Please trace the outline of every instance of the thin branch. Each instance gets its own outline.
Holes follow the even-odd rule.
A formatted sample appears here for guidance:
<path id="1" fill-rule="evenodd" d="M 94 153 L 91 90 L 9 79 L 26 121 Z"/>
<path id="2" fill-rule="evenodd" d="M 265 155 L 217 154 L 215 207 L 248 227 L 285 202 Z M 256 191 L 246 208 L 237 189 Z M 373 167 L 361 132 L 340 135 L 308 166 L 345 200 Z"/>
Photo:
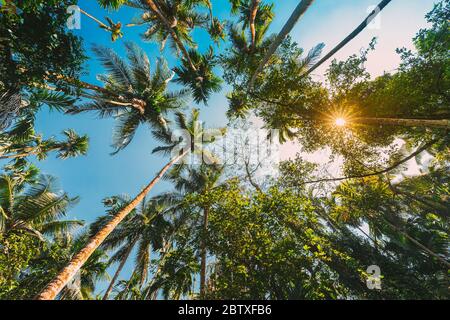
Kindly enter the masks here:
<path id="1" fill-rule="evenodd" d="M 325 182 L 334 182 L 352 179 L 359 179 L 367 177 L 375 176 L 387 173 L 395 169 L 421 153 L 441 139 L 435 139 L 425 144 L 407 157 L 392 165 L 382 170 L 370 173 L 336 178 L 328 178 L 309 181 L 303 182 L 296 186 L 298 186 L 307 184 L 311 184 Z"/>
<path id="2" fill-rule="evenodd" d="M 253 180 L 252 175 L 258 168 L 260 166 L 260 162 L 258 165 L 256 169 L 252 172 L 250 172 L 249 167 L 249 161 L 244 161 L 245 163 L 245 168 L 248 179 L 250 183 L 258 192 L 262 192 L 262 190 L 260 186 Z"/>

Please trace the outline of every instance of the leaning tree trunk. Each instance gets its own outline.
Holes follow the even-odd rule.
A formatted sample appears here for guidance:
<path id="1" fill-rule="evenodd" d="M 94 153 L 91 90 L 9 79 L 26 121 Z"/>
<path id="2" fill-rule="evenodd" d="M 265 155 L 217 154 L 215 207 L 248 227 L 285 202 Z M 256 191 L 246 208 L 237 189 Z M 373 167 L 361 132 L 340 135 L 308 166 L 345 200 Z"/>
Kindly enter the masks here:
<path id="1" fill-rule="evenodd" d="M 450 119 L 435 120 L 433 119 L 412 119 L 390 118 L 371 118 L 360 118 L 352 119 L 351 123 L 363 124 L 376 125 L 388 125 L 395 126 L 416 127 L 422 127 L 439 128 L 450 129 Z"/>
<path id="2" fill-rule="evenodd" d="M 355 30 L 342 41 L 325 56 L 318 62 L 307 71 L 302 76 L 307 76 L 335 54 L 337 52 L 364 30 L 377 15 L 392 1 L 390 0 L 383 0 Z"/>
<path id="3" fill-rule="evenodd" d="M 250 12 L 249 21 L 251 36 L 251 46 L 252 50 L 254 50 L 256 45 L 256 30 L 255 23 L 256 17 L 261 0 L 253 0 L 252 2 L 252 6 Z"/>
<path id="4" fill-rule="evenodd" d="M 28 147 L 21 150 L 10 150 L 12 151 L 5 154 L 2 154 L 0 149 L 0 160 L 11 159 L 18 159 L 25 158 L 30 156 L 37 155 L 39 152 L 39 147 Z M 55 151 L 59 149 L 61 149 L 57 147 L 53 147 L 43 151 L 47 153 L 50 152 Z"/>
<path id="5" fill-rule="evenodd" d="M 28 157 L 28 156 L 36 154 L 38 152 L 30 152 L 28 153 L 9 154 L 0 156 L 0 160 L 11 159 L 16 159 Z"/>
<path id="6" fill-rule="evenodd" d="M 57 295 L 77 272 L 106 238 L 117 226 L 145 197 L 171 166 L 184 157 L 190 150 L 185 150 L 185 151 L 170 161 L 158 174 L 134 199 L 134 200 L 121 210 L 100 230 L 92 237 L 84 248 L 76 254 L 65 268 L 37 295 L 36 300 L 53 300 Z"/>
<path id="7" fill-rule="evenodd" d="M 106 292 L 102 299 L 107 300 L 109 296 L 110 292 L 111 293 L 115 283 L 127 260 L 133 248 L 137 241 L 137 239 L 134 239 L 132 243 L 130 245 L 120 263 L 108 287 Z"/>
<path id="8" fill-rule="evenodd" d="M 93 16 L 82 9 L 80 9 L 80 12 L 86 16 L 93 20 L 101 26 L 106 29 L 110 31 L 111 31 L 110 27 L 109 27 L 104 23 L 98 19 Z"/>
<path id="9" fill-rule="evenodd" d="M 302 0 L 295 9 L 291 16 L 275 39 L 272 43 L 264 57 L 258 67 L 256 71 L 253 75 L 250 81 L 249 86 L 250 91 L 252 91 L 255 82 L 258 75 L 263 69 L 277 49 L 288 35 L 294 27 L 298 21 L 303 15 L 307 10 L 313 2 L 315 0 Z"/>
<path id="10" fill-rule="evenodd" d="M 200 296 L 202 297 L 205 295 L 206 291 L 206 276 L 207 254 L 206 241 L 205 237 L 207 232 L 208 224 L 209 208 L 205 206 L 204 210 L 203 219 L 203 236 L 201 242 L 201 260 L 200 281 Z"/>
<path id="11" fill-rule="evenodd" d="M 155 2 L 152 0 L 146 0 L 147 3 L 151 10 L 156 14 L 158 18 L 165 26 L 168 32 L 171 34 L 172 38 L 177 45 L 180 50 L 182 51 L 183 55 L 193 71 L 197 71 L 197 69 L 194 65 L 186 48 L 172 27 L 171 23 L 166 18 L 159 9 Z"/>

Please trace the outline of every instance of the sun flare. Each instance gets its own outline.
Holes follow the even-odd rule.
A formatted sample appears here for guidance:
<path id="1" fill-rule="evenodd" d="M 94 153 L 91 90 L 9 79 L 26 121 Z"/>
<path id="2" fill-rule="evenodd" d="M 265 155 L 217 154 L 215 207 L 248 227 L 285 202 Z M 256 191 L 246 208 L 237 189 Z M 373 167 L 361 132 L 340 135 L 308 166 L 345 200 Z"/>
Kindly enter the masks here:
<path id="1" fill-rule="evenodd" d="M 340 127 L 342 127 L 346 125 L 347 121 L 343 118 L 338 118 L 335 120 L 335 124 Z"/>

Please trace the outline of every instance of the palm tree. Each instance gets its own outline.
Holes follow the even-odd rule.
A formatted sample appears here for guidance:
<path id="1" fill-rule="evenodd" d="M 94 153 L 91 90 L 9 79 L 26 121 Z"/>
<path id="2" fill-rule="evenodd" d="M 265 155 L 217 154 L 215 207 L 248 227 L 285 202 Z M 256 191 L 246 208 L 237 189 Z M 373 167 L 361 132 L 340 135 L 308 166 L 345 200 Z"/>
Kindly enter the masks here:
<path id="1" fill-rule="evenodd" d="M 139 207 L 133 210 L 121 224 L 112 233 L 102 244 L 101 248 L 105 250 L 115 250 L 114 254 L 110 259 L 110 263 L 119 262 L 119 265 L 102 300 L 106 300 L 111 292 L 120 273 L 134 248 L 138 248 L 134 262 L 134 272 L 139 278 L 139 284 L 142 286 L 146 280 L 149 272 L 150 260 L 150 255 L 153 250 L 159 250 L 162 246 L 165 234 L 170 225 L 165 219 L 163 214 L 165 210 L 164 206 L 154 199 L 147 201 L 144 199 Z M 103 203 L 113 207 L 109 212 L 107 216 L 100 217 L 91 227 L 91 234 L 95 234 L 114 214 L 129 202 L 129 197 L 123 196 L 117 196 L 106 199 Z"/>
<path id="2" fill-rule="evenodd" d="M 129 280 L 120 280 L 115 287 L 115 291 L 118 293 L 115 295 L 115 300 L 145 300 L 144 295 L 145 293 L 141 290 L 141 286 L 139 276 L 134 273 L 133 272 Z"/>
<path id="3" fill-rule="evenodd" d="M 164 46 L 167 40 L 171 38 L 174 48 L 182 53 L 182 66 L 175 70 L 180 72 L 178 81 L 191 87 L 194 98 L 196 102 L 205 101 L 211 93 L 219 90 L 220 78 L 214 75 L 212 69 L 214 65 L 212 49 L 205 54 L 196 53 L 194 49 L 189 50 L 185 45 L 186 42 L 190 47 L 196 46 L 190 35 L 191 31 L 197 26 L 208 27 L 208 21 L 211 20 L 209 28 L 213 37 L 221 37 L 223 29 L 220 24 L 216 24 L 211 12 L 212 9 L 210 1 L 202 0 L 193 0 L 189 1 L 179 0 L 167 0 L 163 1 L 143 0 L 135 0 L 125 3 L 128 5 L 146 11 L 131 25 L 136 25 L 149 24 L 150 25 L 144 36 L 145 39 L 155 39 Z M 199 5 L 210 7 L 210 13 L 211 19 L 193 10 Z M 112 6 L 117 5 L 117 2 L 113 1 Z M 104 1 L 105 5 L 109 1 Z"/>
<path id="4" fill-rule="evenodd" d="M 250 91 L 252 90 L 257 77 L 262 71 L 264 67 L 269 61 L 271 57 L 284 40 L 294 27 L 298 21 L 308 9 L 314 0 L 302 0 L 297 6 L 288 20 L 269 48 L 264 57 L 261 61 L 258 67 L 250 80 L 249 85 Z"/>
<path id="5" fill-rule="evenodd" d="M 189 50 L 190 61 L 195 65 L 198 72 L 192 72 L 187 61 L 183 58 L 181 66 L 173 68 L 178 77 L 175 81 L 176 82 L 184 85 L 190 87 L 194 101 L 198 103 L 202 102 L 206 104 L 209 97 L 212 92 L 220 92 L 222 80 L 212 72 L 212 70 L 216 63 L 214 57 L 214 53 L 212 47 L 210 47 L 209 51 L 204 54 L 201 54 L 195 50 Z"/>
<path id="6" fill-rule="evenodd" d="M 198 168 L 179 165 L 174 167 L 169 174 L 168 178 L 175 183 L 175 189 L 183 193 L 188 194 L 196 193 L 204 196 L 208 194 L 212 189 L 216 187 L 223 171 L 223 166 L 215 165 L 209 165 L 202 164 Z M 202 229 L 202 233 L 200 247 L 201 266 L 200 269 L 200 295 L 205 296 L 206 286 L 207 248 L 205 238 L 208 228 L 208 219 L 210 208 L 206 203 L 202 208 L 203 214 Z"/>
<path id="7" fill-rule="evenodd" d="M 90 111 L 97 111 L 100 117 L 114 117 L 118 123 L 113 136 L 113 146 L 116 153 L 125 148 L 132 140 L 139 125 L 147 124 L 154 128 L 167 128 L 167 121 L 165 117 L 168 112 L 182 107 L 186 91 L 167 92 L 168 84 L 173 76 L 167 66 L 166 62 L 162 60 L 158 61 L 152 74 L 148 57 L 138 46 L 132 43 L 125 43 L 129 65 L 110 49 L 98 47 L 93 48 L 108 73 L 98 77 L 105 84 L 101 92 L 96 91 L 91 97 L 91 101 L 84 105 L 71 108 L 67 111 L 72 114 Z M 110 103 L 110 100 L 120 95 L 121 99 L 129 103 L 124 106 Z M 131 108 L 129 104 L 134 104 Z"/>
<path id="8" fill-rule="evenodd" d="M 251 42 L 248 38 L 245 31 L 248 24 L 248 15 L 245 11 L 241 14 L 240 19 L 241 24 L 229 24 L 228 31 L 228 36 L 232 45 L 228 54 L 224 56 L 221 62 L 225 71 L 225 75 L 224 76 L 227 82 L 236 82 L 237 79 L 236 74 L 250 76 L 259 64 L 262 57 L 272 41 L 272 37 L 266 37 L 267 32 L 272 21 L 273 15 L 273 5 L 269 6 L 264 6 L 264 12 L 261 8 L 257 17 L 265 16 L 263 19 L 257 19 L 257 23 L 255 31 L 255 40 L 253 44 Z M 237 98 L 242 97 L 246 93 L 239 93 L 234 96 Z"/>
<path id="9" fill-rule="evenodd" d="M 255 22 L 258 11 L 259 6 L 261 2 L 261 0 L 252 0 L 250 10 L 249 18 L 249 22 L 251 33 L 251 46 L 253 49 L 255 45 L 256 31 Z"/>
<path id="10" fill-rule="evenodd" d="M 61 193 L 56 187 L 56 179 L 50 176 L 42 175 L 35 182 L 33 175 L 28 175 L 23 179 L 19 179 L 13 175 L 3 174 L 0 178 L 0 233 L 8 233 L 21 232 L 29 234 L 43 240 L 45 235 L 52 236 L 68 231 L 75 227 L 83 225 L 83 222 L 79 220 L 59 220 L 66 214 L 67 210 L 77 202 L 78 198 L 70 198 L 67 193 Z"/>
<path id="11" fill-rule="evenodd" d="M 108 23 L 108 25 L 107 25 L 101 21 L 85 11 L 81 9 L 80 8 L 80 12 L 94 21 L 99 24 L 99 27 L 111 33 L 111 38 L 112 42 L 114 42 L 119 38 L 123 37 L 123 34 L 121 30 L 122 25 L 120 22 L 116 23 L 113 22 L 109 17 L 105 17 Z"/>
<path id="12" fill-rule="evenodd" d="M 61 292 L 59 296 L 61 300 L 67 299 L 72 300 L 91 300 L 95 291 L 96 283 L 103 280 L 103 281 L 108 279 L 107 267 L 108 267 L 106 252 L 98 248 L 90 257 L 79 271 L 79 276 L 70 286 L 66 286 Z M 62 239 L 58 239 L 56 242 L 68 252 L 69 256 L 63 262 L 67 262 L 73 254 L 75 254 L 81 248 L 82 248 L 88 239 L 88 233 L 83 233 L 74 239 L 70 237 L 66 237 Z M 59 268 L 62 263 L 58 263 Z"/>
<path id="13" fill-rule="evenodd" d="M 147 31 L 142 35 L 144 40 L 150 41 L 154 41 L 161 44 L 161 51 L 169 39 L 171 43 L 170 47 L 177 52 L 182 51 L 183 55 L 188 51 L 183 44 L 187 44 L 190 47 L 195 47 L 196 45 L 191 36 L 193 29 L 198 26 L 205 27 L 210 20 L 208 16 L 198 13 L 193 10 L 196 5 L 193 1 L 182 1 L 178 0 L 164 1 L 159 1 L 154 5 L 159 6 L 158 11 L 164 16 L 164 20 L 150 7 L 147 1 L 136 1 L 129 2 L 128 5 L 143 10 L 141 15 L 133 20 L 128 26 L 142 25 L 148 25 Z M 166 21 L 170 23 L 170 29 L 167 28 Z M 176 41 L 181 41 L 181 44 Z"/>
<path id="14" fill-rule="evenodd" d="M 130 25 L 136 25 L 149 24 L 149 27 L 144 35 L 145 40 L 155 39 L 164 45 L 166 41 L 170 38 L 173 44 L 172 46 L 177 52 L 180 51 L 193 73 L 197 71 L 195 64 L 191 60 L 188 50 L 185 45 L 185 43 L 191 47 L 195 47 L 195 44 L 190 34 L 195 27 L 200 27 L 212 29 L 217 28 L 214 26 L 215 22 L 212 13 L 212 3 L 208 0 L 166 0 L 162 1 L 144 0 L 135 0 L 126 2 L 126 5 L 146 11 Z M 210 12 L 209 17 L 194 10 L 199 6 L 203 6 L 208 8 Z"/>
<path id="15" fill-rule="evenodd" d="M 42 300 L 54 299 L 61 290 L 73 277 L 79 269 L 87 260 L 90 256 L 104 241 L 107 237 L 144 199 L 154 186 L 172 166 L 181 160 L 186 161 L 186 155 L 191 154 L 211 163 L 215 160 L 210 151 L 203 148 L 203 145 L 198 143 L 199 139 L 204 140 L 204 136 L 212 135 L 204 129 L 198 121 L 199 113 L 197 109 L 194 109 L 190 120 L 186 121 L 181 113 L 177 113 L 178 123 L 190 136 L 180 137 L 179 141 L 174 141 L 170 132 L 163 129 L 158 132 L 154 132 L 154 136 L 161 141 L 166 142 L 165 146 L 155 148 L 154 152 L 160 152 L 173 155 L 171 160 L 166 164 L 152 181 L 128 204 L 123 208 L 91 238 L 84 248 L 72 258 L 70 262 L 42 291 L 35 299 Z M 207 141 L 203 141 L 204 144 L 215 141 L 212 139 Z M 186 142 L 186 138 L 191 139 Z"/>
<path id="16" fill-rule="evenodd" d="M 249 28 L 250 32 L 250 39 L 249 50 L 254 51 L 256 45 L 258 29 L 266 29 L 272 21 L 274 16 L 273 11 L 274 4 L 267 5 L 263 4 L 261 0 L 233 0 L 232 3 L 232 13 L 238 13 L 239 11 L 240 16 L 238 22 L 242 24 L 242 28 L 245 29 Z"/>
<path id="17" fill-rule="evenodd" d="M 36 136 L 31 136 L 25 141 L 14 141 L 14 139 L 8 139 L 9 137 L 5 138 L 6 142 L 4 146 L 0 148 L 0 159 L 14 159 L 25 158 L 34 155 L 39 159 L 44 159 L 49 152 L 56 151 L 58 158 L 65 159 L 87 154 L 89 140 L 87 136 L 88 135 L 80 136 L 73 130 L 69 129 L 62 132 L 66 137 L 66 141 L 59 141 L 52 138 L 44 141 L 40 135 Z"/>
<path id="18" fill-rule="evenodd" d="M 37 257 L 33 257 L 29 264 L 29 268 L 22 270 L 20 277 L 20 288 L 26 289 L 26 299 L 32 298 L 28 295 L 41 287 L 48 277 L 58 272 L 61 267 L 72 257 L 87 240 L 87 233 L 83 232 L 79 235 L 74 237 L 69 233 L 64 232 L 56 235 L 52 241 L 48 241 L 47 244 Z M 107 268 L 108 266 L 106 253 L 100 249 L 95 251 L 85 264 L 79 271 L 76 278 L 63 288 L 57 298 L 60 300 L 90 300 L 95 298 L 94 295 L 96 284 L 100 281 L 108 279 Z"/>
<path id="19" fill-rule="evenodd" d="M 178 247 L 174 250 L 169 251 L 161 258 L 159 266 L 160 266 L 159 273 L 152 283 L 144 290 L 144 297 L 148 297 L 150 292 L 155 294 L 160 289 L 162 296 L 166 299 L 170 298 L 176 300 L 177 300 L 184 296 L 192 294 L 194 282 L 192 275 L 198 273 L 198 262 L 192 247 Z"/>

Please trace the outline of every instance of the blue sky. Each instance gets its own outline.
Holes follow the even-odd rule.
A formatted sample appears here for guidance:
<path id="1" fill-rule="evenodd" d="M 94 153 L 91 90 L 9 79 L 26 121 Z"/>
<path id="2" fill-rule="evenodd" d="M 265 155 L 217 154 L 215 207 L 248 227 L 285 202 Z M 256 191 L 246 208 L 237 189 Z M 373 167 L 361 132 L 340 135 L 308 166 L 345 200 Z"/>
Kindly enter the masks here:
<path id="1" fill-rule="evenodd" d="M 162 166 L 167 159 L 151 154 L 151 150 L 156 146 L 147 127 L 141 127 L 133 141 L 126 149 L 114 157 L 109 154 L 114 150 L 110 147 L 114 122 L 110 119 L 97 119 L 94 114 L 68 116 L 44 110 L 38 115 L 37 128 L 46 137 L 59 134 L 63 129 L 72 128 L 81 134 L 88 134 L 90 138 L 90 148 L 87 156 L 63 161 L 52 156 L 37 164 L 43 172 L 58 177 L 62 188 L 73 196 L 80 196 L 80 202 L 69 214 L 70 218 L 78 218 L 90 222 L 105 212 L 100 201 L 107 196 L 126 193 L 133 196 L 147 183 Z M 411 39 L 418 30 L 426 25 L 424 15 L 431 10 L 435 1 L 431 0 L 393 0 L 381 14 L 380 29 L 367 29 L 334 57 L 342 60 L 366 46 L 375 35 L 379 38 L 377 50 L 370 55 L 367 65 L 368 69 L 374 76 L 396 68 L 399 61 L 394 49 L 402 46 L 411 47 Z M 368 15 L 367 8 L 378 3 L 378 0 L 316 0 L 290 35 L 307 51 L 321 41 L 326 44 L 325 52 L 329 50 L 342 39 Z M 85 66 L 86 75 L 83 80 L 93 83 L 97 83 L 95 75 L 104 72 L 89 49 L 93 43 L 115 49 L 119 54 L 123 54 L 123 39 L 111 44 L 109 34 L 98 27 L 96 23 L 82 15 L 82 29 L 75 32 L 83 38 L 90 59 Z M 225 115 L 227 104 L 224 94 L 228 91 L 225 86 L 223 92 L 213 95 L 208 106 L 200 106 L 203 120 L 211 127 L 224 126 L 227 122 Z M 145 28 L 128 28 L 124 27 L 124 39 L 137 42 L 148 54 L 153 63 L 160 55 L 168 60 L 170 66 L 177 65 L 177 60 L 169 51 L 159 52 L 159 44 L 142 42 L 139 35 Z M 138 11 L 125 7 L 118 12 L 108 12 L 98 7 L 95 0 L 79 0 L 80 7 L 103 21 L 106 15 L 126 25 Z M 271 27 L 271 32 L 278 32 L 297 4 L 298 0 L 275 1 L 275 19 Z M 213 0 L 214 12 L 220 19 L 229 18 L 229 5 L 227 0 Z M 211 43 L 205 31 L 200 30 L 193 33 L 201 51 L 205 50 Z M 168 189 L 170 185 L 165 182 L 160 184 L 152 191 L 153 195 Z M 313 72 L 316 79 L 322 79 L 326 65 Z M 220 51 L 226 46 L 222 44 Z"/>

